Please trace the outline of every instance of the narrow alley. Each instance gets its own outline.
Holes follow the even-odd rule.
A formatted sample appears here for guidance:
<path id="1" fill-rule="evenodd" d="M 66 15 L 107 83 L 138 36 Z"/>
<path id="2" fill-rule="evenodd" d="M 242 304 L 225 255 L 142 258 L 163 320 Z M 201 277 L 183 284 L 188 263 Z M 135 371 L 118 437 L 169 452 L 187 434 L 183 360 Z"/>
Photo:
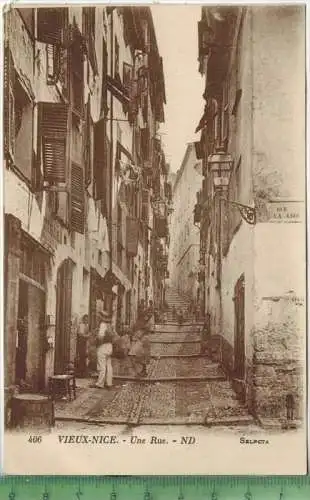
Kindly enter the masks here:
<path id="1" fill-rule="evenodd" d="M 81 424 L 252 426 L 297 430 L 303 428 L 305 401 L 306 328 L 304 124 L 304 15 L 301 6 L 115 5 L 70 5 L 62 7 L 9 7 L 4 16 L 4 259 L 4 421 L 8 433 L 17 428 Z"/>
<path id="2" fill-rule="evenodd" d="M 56 421 L 64 421 L 71 425 L 73 421 L 96 424 L 160 425 L 242 425 L 253 424 L 254 420 L 248 413 L 244 405 L 239 403 L 225 374 L 218 363 L 213 361 L 207 353 L 203 352 L 202 323 L 187 321 L 181 326 L 171 320 L 172 303 L 170 304 L 167 323 L 157 325 L 151 337 L 151 360 L 146 378 L 136 379 L 129 355 L 126 359 L 113 359 L 114 387 L 108 392 L 89 387 L 89 379 L 77 379 L 77 398 L 71 402 L 56 401 Z M 180 297 L 176 305 L 183 303 Z"/>

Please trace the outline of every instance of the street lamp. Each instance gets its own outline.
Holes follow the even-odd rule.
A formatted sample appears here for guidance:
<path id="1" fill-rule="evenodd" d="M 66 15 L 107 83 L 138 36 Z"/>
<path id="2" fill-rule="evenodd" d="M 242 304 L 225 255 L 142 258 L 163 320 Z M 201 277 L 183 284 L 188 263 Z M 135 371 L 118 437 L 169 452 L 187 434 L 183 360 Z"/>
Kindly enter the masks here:
<path id="1" fill-rule="evenodd" d="M 215 154 L 209 155 L 208 160 L 208 164 L 210 167 L 213 176 L 214 188 L 228 187 L 229 184 L 230 174 L 233 167 L 233 160 L 230 154 L 225 153 L 220 147 Z"/>
<path id="2" fill-rule="evenodd" d="M 208 164 L 210 168 L 213 175 L 213 182 L 215 190 L 223 193 L 228 191 L 229 182 L 233 166 L 233 160 L 230 154 L 225 153 L 222 148 L 219 148 L 215 154 L 209 155 L 208 160 Z M 236 201 L 232 201 L 223 197 L 219 199 L 230 205 L 237 207 L 239 211 L 241 216 L 248 224 L 253 225 L 256 223 L 256 212 L 255 207 L 250 206 L 242 204 Z"/>

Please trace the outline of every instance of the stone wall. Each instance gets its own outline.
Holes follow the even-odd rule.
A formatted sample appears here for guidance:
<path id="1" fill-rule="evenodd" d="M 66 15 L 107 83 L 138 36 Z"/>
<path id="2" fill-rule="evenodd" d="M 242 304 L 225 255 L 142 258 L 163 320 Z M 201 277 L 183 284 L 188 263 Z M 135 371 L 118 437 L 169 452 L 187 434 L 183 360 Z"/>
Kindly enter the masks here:
<path id="1" fill-rule="evenodd" d="M 305 383 L 304 370 L 305 362 L 302 344 L 305 311 L 304 301 L 291 293 L 286 296 L 263 299 L 257 309 L 257 320 L 254 333 L 254 359 L 253 390 L 255 398 L 253 410 L 259 419 L 279 419 L 285 421 L 287 413 L 287 397 L 293 396 L 294 419 L 301 420 L 304 412 Z"/>

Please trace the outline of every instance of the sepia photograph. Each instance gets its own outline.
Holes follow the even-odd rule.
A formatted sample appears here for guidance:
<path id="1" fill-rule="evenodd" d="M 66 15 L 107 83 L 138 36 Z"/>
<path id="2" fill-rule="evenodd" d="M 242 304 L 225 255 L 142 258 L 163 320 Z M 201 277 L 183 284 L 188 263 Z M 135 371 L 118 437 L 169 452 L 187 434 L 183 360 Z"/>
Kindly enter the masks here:
<path id="1" fill-rule="evenodd" d="M 4 193 L 3 258 L 4 472 L 12 474 L 305 474 L 307 465 L 306 352 L 306 14 L 304 5 L 105 5 L 26 5 L 7 5 L 3 10 L 3 189 Z"/>

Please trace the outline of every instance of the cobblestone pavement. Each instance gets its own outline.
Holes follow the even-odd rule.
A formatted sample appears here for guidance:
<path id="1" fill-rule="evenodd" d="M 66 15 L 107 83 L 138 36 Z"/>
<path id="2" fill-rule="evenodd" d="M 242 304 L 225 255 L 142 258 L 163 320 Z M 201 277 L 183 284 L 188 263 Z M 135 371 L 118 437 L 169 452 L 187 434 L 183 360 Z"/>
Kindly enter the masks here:
<path id="1" fill-rule="evenodd" d="M 124 359 L 113 359 L 114 386 L 110 390 L 90 388 L 91 379 L 77 379 L 77 399 L 71 402 L 63 401 L 56 401 L 56 420 L 94 424 L 151 425 L 163 424 L 172 425 L 194 424 L 199 425 L 235 426 L 253 425 L 253 420 L 245 408 L 237 399 L 222 369 L 208 357 L 201 354 L 199 329 L 195 326 L 184 325 L 180 327 L 166 324 L 158 326 L 151 339 L 152 345 L 151 351 L 152 357 L 148 370 L 148 376 L 144 379 L 136 379 L 131 356 Z"/>

